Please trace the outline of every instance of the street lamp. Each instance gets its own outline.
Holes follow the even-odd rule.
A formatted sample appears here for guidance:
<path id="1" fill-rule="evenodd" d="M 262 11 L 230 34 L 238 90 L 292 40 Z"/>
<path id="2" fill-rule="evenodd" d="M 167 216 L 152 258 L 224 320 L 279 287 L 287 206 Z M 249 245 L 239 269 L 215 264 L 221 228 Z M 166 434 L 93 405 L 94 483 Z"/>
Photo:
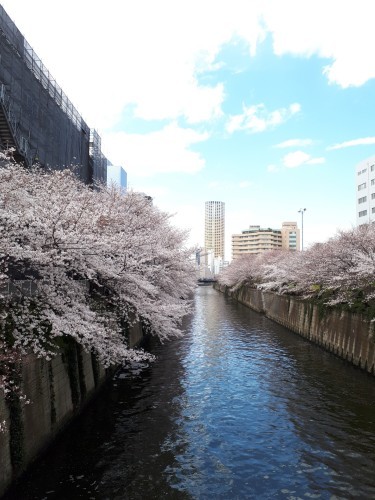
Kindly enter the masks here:
<path id="1" fill-rule="evenodd" d="M 306 208 L 302 208 L 297 212 L 301 213 L 302 220 L 301 231 L 301 249 L 303 252 L 303 234 L 304 228 L 303 223 L 304 213 L 306 210 Z"/>

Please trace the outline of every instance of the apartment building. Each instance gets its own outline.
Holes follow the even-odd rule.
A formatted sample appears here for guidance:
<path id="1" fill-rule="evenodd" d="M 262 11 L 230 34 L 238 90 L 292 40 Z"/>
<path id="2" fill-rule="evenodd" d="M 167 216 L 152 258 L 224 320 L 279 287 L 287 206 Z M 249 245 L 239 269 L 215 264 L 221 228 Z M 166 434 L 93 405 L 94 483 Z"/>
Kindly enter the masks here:
<path id="1" fill-rule="evenodd" d="M 356 218 L 357 226 L 375 221 L 375 156 L 373 156 L 359 163 L 356 167 Z"/>
<path id="2" fill-rule="evenodd" d="M 205 241 L 204 246 L 206 250 L 213 250 L 215 259 L 220 257 L 224 262 L 225 236 L 225 203 L 220 201 L 207 201 L 205 204 L 205 230 L 204 239 Z"/>
<path id="3" fill-rule="evenodd" d="M 239 234 L 232 234 L 232 258 L 234 259 L 246 254 L 257 254 L 271 250 L 282 249 L 294 251 L 300 249 L 300 231 L 297 226 L 297 222 L 284 222 L 281 229 L 262 228 L 258 225 L 251 225 L 248 229 L 243 231 Z"/>

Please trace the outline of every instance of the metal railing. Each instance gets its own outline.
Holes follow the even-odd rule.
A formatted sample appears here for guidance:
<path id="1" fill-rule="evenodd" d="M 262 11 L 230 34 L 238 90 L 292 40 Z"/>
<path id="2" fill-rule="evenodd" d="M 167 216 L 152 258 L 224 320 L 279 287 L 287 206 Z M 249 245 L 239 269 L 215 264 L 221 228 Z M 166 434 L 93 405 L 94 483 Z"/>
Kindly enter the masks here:
<path id="1" fill-rule="evenodd" d="M 79 131 L 83 126 L 83 119 L 77 110 L 47 69 L 27 41 L 24 39 L 24 49 L 23 58 L 27 66 L 42 85 L 44 89 L 48 91 L 49 95 L 53 98 L 56 103 L 69 118 Z"/>
<path id="2" fill-rule="evenodd" d="M 22 58 L 27 66 L 32 72 L 36 78 L 48 92 L 61 109 L 66 113 L 78 130 L 84 127 L 84 122 L 81 116 L 72 103 L 62 90 L 48 70 L 44 65 L 41 60 L 18 29 L 1 5 L 0 6 L 0 30 L 9 44 L 17 55 Z"/>
<path id="3" fill-rule="evenodd" d="M 10 281 L 0 281 L 0 297 L 19 296 L 26 296 L 30 297 L 36 295 L 38 291 L 39 285 L 44 283 L 48 285 L 49 283 L 48 281 L 28 280 L 14 280 Z M 90 280 L 71 280 L 78 284 L 88 292 L 90 285 Z"/>
<path id="4" fill-rule="evenodd" d="M 29 142 L 22 134 L 18 126 L 18 122 L 12 109 L 12 100 L 4 84 L 0 82 L 0 103 L 2 106 L 4 113 L 6 119 L 13 139 L 17 150 L 24 157 L 26 162 L 28 166 L 32 166 L 32 159 L 31 150 Z"/>

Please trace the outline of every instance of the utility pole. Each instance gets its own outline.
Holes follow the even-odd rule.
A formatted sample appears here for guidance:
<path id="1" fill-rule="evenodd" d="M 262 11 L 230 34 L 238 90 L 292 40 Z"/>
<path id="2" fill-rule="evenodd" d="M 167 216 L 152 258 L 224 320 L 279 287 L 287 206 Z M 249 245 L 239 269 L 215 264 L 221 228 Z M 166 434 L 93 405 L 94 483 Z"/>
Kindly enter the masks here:
<path id="1" fill-rule="evenodd" d="M 306 210 L 306 208 L 302 208 L 297 212 L 301 213 L 302 222 L 301 229 L 301 251 L 305 250 L 304 249 L 304 229 L 304 213 Z"/>

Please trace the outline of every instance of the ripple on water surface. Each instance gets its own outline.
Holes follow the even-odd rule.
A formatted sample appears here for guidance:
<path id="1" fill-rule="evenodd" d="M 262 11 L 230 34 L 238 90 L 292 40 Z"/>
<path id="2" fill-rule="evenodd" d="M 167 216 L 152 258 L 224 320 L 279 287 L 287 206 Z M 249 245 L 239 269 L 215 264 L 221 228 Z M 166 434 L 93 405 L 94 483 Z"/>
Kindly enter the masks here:
<path id="1" fill-rule="evenodd" d="M 186 334 L 182 339 L 151 348 L 159 359 L 154 365 L 130 372 L 119 373 L 111 387 L 98 398 L 66 433 L 44 460 L 37 463 L 12 498 L 178 499 L 315 498 L 332 499 L 375 498 L 375 380 L 262 316 L 232 301 L 209 287 L 200 287 L 196 293 L 194 314 L 185 321 Z"/>

